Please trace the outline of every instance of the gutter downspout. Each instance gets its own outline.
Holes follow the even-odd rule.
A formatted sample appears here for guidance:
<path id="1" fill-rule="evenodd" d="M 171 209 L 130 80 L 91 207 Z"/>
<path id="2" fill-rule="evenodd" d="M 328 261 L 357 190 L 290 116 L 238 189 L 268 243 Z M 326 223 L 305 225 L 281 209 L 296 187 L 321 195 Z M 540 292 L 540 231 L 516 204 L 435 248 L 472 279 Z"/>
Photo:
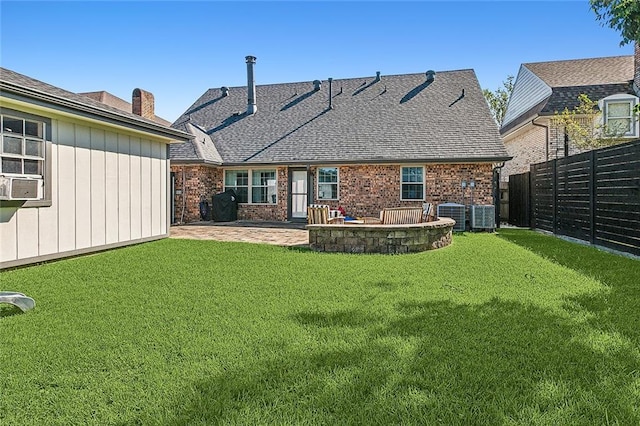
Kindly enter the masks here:
<path id="1" fill-rule="evenodd" d="M 494 195 L 495 217 L 494 219 L 496 224 L 496 228 L 500 229 L 501 216 L 500 212 L 501 204 L 501 200 L 500 179 L 501 169 L 505 166 L 505 161 L 493 167 L 493 174 L 495 189 Z"/>
<path id="2" fill-rule="evenodd" d="M 314 185 L 313 181 L 313 177 L 311 173 L 311 165 L 307 163 L 306 167 L 307 175 L 307 206 L 314 204 L 314 198 L 313 189 Z"/>
<path id="3" fill-rule="evenodd" d="M 533 119 L 532 118 L 531 124 L 538 127 L 541 127 L 545 129 L 545 160 L 548 161 L 549 159 L 549 128 L 548 126 L 536 123 L 535 121 L 537 117 Z"/>
<path id="4" fill-rule="evenodd" d="M 185 173 L 185 169 L 183 165 L 182 170 L 182 188 L 183 186 L 182 195 L 182 208 L 180 224 L 184 224 L 184 218 L 186 207 L 186 188 Z"/>

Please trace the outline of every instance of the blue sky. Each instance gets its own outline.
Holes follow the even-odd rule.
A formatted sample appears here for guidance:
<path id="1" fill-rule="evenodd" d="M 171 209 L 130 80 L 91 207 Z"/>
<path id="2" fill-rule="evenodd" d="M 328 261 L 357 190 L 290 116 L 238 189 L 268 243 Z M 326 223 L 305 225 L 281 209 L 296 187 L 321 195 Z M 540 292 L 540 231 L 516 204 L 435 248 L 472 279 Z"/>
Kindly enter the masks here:
<path id="1" fill-rule="evenodd" d="M 620 35 L 596 20 L 587 0 L 489 1 L 412 1 L 408 2 L 360 1 L 351 2 L 303 1 L 172 2 L 168 1 L 16 2 L 3 0 L 0 4 L 1 66 L 74 92 L 105 90 L 130 102 L 133 88 L 139 87 L 154 93 L 157 115 L 172 122 L 209 88 L 246 86 L 245 55 L 256 55 L 255 77 L 257 84 L 293 82 L 373 76 L 378 71 L 385 75 L 474 68 L 482 88 L 496 90 L 509 75 L 516 75 L 522 62 L 531 62 L 633 54 L 633 45 L 619 46 Z"/>

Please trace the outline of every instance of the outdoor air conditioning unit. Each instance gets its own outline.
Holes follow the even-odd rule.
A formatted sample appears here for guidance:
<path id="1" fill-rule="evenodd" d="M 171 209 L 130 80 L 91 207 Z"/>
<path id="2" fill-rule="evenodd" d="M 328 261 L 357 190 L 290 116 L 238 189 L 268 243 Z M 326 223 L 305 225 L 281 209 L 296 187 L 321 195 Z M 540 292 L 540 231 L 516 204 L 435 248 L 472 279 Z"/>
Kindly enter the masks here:
<path id="1" fill-rule="evenodd" d="M 466 227 L 465 222 L 465 206 L 461 204 L 451 203 L 444 203 L 438 205 L 437 210 L 437 217 L 447 217 L 452 219 L 456 222 L 453 228 L 453 231 L 459 231 L 464 232 Z"/>
<path id="2" fill-rule="evenodd" d="M 42 199 L 43 191 L 43 180 L 35 178 L 0 176 L 0 200 L 37 200 Z"/>
<path id="3" fill-rule="evenodd" d="M 495 205 L 472 205 L 471 208 L 471 229 L 486 229 L 493 230 L 495 227 Z"/>

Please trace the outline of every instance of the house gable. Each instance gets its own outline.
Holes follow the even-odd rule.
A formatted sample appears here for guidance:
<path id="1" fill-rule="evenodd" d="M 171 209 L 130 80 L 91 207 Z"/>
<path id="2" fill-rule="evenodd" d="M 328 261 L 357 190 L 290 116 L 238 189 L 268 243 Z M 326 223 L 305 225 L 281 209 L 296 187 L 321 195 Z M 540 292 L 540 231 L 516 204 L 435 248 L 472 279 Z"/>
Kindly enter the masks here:
<path id="1" fill-rule="evenodd" d="M 551 96 L 553 90 L 544 81 L 524 65 L 521 65 L 514 86 L 513 91 L 509 99 L 502 126 L 502 128 L 506 128 L 518 118 L 525 116 L 525 113 Z"/>

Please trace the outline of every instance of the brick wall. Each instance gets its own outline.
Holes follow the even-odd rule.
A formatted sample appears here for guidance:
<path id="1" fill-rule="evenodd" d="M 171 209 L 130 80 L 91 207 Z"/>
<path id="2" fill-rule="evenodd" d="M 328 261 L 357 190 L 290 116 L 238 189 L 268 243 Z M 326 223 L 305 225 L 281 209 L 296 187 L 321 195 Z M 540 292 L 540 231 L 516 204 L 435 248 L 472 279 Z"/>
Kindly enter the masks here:
<path id="1" fill-rule="evenodd" d="M 342 206 L 349 216 L 370 216 L 377 217 L 383 208 L 396 207 L 422 206 L 422 201 L 400 201 L 400 165 L 364 165 L 362 166 L 339 166 L 339 200 L 320 200 L 316 197 L 313 202 L 320 204 L 327 204 L 333 207 Z M 476 186 L 473 191 L 473 204 L 493 204 L 492 185 L 493 173 L 492 164 L 425 164 L 426 202 L 437 204 L 448 202 L 463 203 L 463 195 L 465 204 L 471 203 L 471 191 L 468 187 L 463 194 L 461 185 L 462 180 L 469 181 L 473 180 Z M 317 175 L 316 169 L 312 168 L 314 188 L 315 193 Z"/>
<path id="2" fill-rule="evenodd" d="M 179 223 L 187 223 L 201 221 L 200 217 L 199 204 L 202 199 L 206 200 L 211 204 L 213 195 L 222 191 L 223 177 L 223 173 L 221 169 L 202 165 L 171 165 L 171 172 L 175 172 L 175 187 L 176 193 L 181 192 L 181 194 L 176 194 L 174 200 L 175 211 L 174 212 L 175 221 Z"/>
<path id="3" fill-rule="evenodd" d="M 280 167 L 276 169 L 277 177 L 277 200 L 275 205 L 257 204 L 241 204 L 238 211 L 238 220 L 245 220 L 280 221 L 287 221 L 287 195 L 288 169 L 285 167 Z"/>
<path id="4" fill-rule="evenodd" d="M 400 201 L 400 165 L 364 165 L 362 166 L 339 166 L 339 200 L 319 200 L 315 196 L 313 203 L 328 204 L 332 207 L 342 206 L 350 216 L 378 216 L 380 211 L 385 207 L 421 206 L 423 201 Z M 437 204 L 448 202 L 471 204 L 492 204 L 492 164 L 425 164 L 426 202 Z M 171 171 L 175 173 L 175 189 L 183 193 L 175 195 L 175 213 L 176 222 L 190 223 L 200 221 L 199 202 L 204 199 L 210 203 L 213 195 L 223 190 L 223 169 L 201 165 L 171 165 Z M 277 167 L 277 201 L 276 205 L 256 204 L 240 204 L 238 212 L 238 220 L 252 220 L 283 221 L 287 220 L 288 187 L 288 167 Z M 472 179 L 476 185 L 472 193 L 469 187 L 463 192 L 461 185 L 462 179 L 469 183 Z M 314 192 L 316 195 L 316 168 L 311 169 Z"/>
<path id="5" fill-rule="evenodd" d="M 224 188 L 224 173 L 222 168 L 199 165 L 171 165 L 171 172 L 175 172 L 175 190 L 183 193 L 175 195 L 175 222 L 189 223 L 201 220 L 199 204 L 202 199 L 207 200 L 211 207 L 213 195 L 222 192 Z M 281 166 L 277 171 L 277 205 L 261 205 L 243 204 L 239 205 L 238 220 L 252 220 L 285 221 L 287 217 L 287 168 Z M 184 217 L 183 214 L 183 202 L 184 204 Z"/>
<path id="6" fill-rule="evenodd" d="M 501 181 L 508 181 L 510 175 L 523 173 L 530 171 L 530 164 L 546 161 L 546 129 L 536 126 L 532 126 L 529 130 L 523 132 L 504 142 L 508 155 L 514 158 L 506 162 L 501 172 Z"/>
<path id="7" fill-rule="evenodd" d="M 582 149 L 578 147 L 568 139 L 568 151 L 565 152 L 565 130 L 564 126 L 550 124 L 549 153 L 549 160 L 553 159 L 581 153 L 587 151 L 586 149 Z M 584 127 L 589 125 L 587 120 L 583 118 L 584 119 L 578 119 L 578 122 L 581 122 Z M 540 161 L 546 161 L 545 159 Z"/>
<path id="8" fill-rule="evenodd" d="M 501 173 L 501 181 L 508 181 L 509 175 L 524 173 L 530 171 L 530 165 L 557 158 L 561 158 L 568 155 L 578 154 L 586 150 L 579 148 L 569 140 L 568 145 L 568 152 L 565 152 L 565 132 L 563 126 L 554 125 L 550 120 L 540 120 L 539 124 L 545 125 L 549 126 L 548 132 L 549 134 L 548 153 L 546 149 L 546 129 L 538 126 L 531 126 L 526 130 L 503 142 L 508 154 L 513 157 L 512 160 L 507 161 Z"/>
<path id="9" fill-rule="evenodd" d="M 492 164 L 488 163 L 481 164 L 440 164 L 426 165 L 426 193 L 427 201 L 435 204 L 439 204 L 447 202 L 452 202 L 464 204 L 493 204 L 493 194 L 492 190 L 493 170 Z M 464 179 L 468 184 L 472 179 L 475 183 L 475 187 L 472 191 L 468 186 L 463 192 L 461 183 Z"/>

